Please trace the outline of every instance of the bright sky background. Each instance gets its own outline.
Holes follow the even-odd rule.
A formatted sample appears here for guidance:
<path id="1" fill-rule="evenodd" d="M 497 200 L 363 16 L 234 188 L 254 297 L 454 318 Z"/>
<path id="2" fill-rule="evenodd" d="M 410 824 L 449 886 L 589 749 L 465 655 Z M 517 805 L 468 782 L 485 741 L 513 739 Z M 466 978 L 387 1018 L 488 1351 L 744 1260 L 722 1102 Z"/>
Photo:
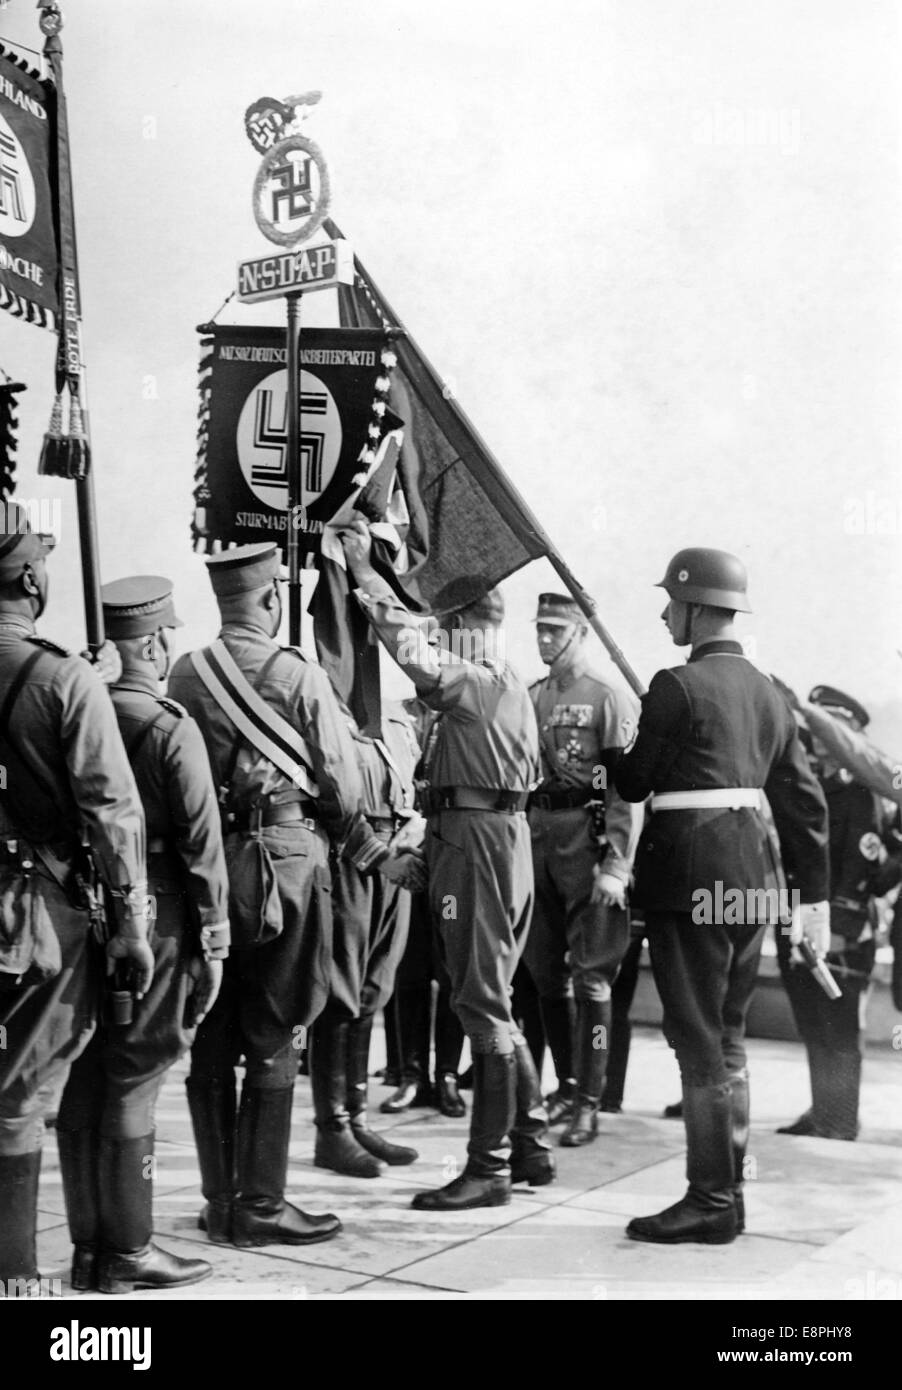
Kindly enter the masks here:
<path id="1" fill-rule="evenodd" d="M 336 221 L 555 540 L 643 679 L 681 659 L 659 621 L 662 593 L 652 588 L 676 548 L 714 544 L 741 554 L 749 568 L 757 660 L 803 691 L 820 681 L 843 685 L 871 708 L 876 741 L 902 753 L 902 591 L 900 121 L 902 48 L 895 0 L 470 0 L 64 0 L 64 39 L 104 578 L 159 571 L 175 579 L 188 647 L 210 639 L 216 618 L 202 563 L 188 544 L 196 428 L 197 324 L 209 318 L 234 286 L 236 261 L 268 249 L 251 216 L 251 188 L 258 160 L 243 131 L 243 112 L 254 99 L 320 88 L 325 97 L 306 127 L 330 163 Z M 19 495 L 59 495 L 59 484 L 34 477 L 51 401 L 53 336 L 0 314 L 0 367 L 28 384 L 20 409 Z M 46 632 L 76 647 L 82 639 L 74 498 L 66 486 Z M 507 583 L 510 653 L 527 675 L 539 674 L 529 620 L 537 591 L 560 586 L 545 565 L 533 565 Z M 0 13 L 0 35 L 40 47 L 35 0 L 13 0 Z M 222 321 L 269 322 L 279 310 L 229 306 Z M 308 296 L 305 319 L 323 322 L 331 295 Z"/>

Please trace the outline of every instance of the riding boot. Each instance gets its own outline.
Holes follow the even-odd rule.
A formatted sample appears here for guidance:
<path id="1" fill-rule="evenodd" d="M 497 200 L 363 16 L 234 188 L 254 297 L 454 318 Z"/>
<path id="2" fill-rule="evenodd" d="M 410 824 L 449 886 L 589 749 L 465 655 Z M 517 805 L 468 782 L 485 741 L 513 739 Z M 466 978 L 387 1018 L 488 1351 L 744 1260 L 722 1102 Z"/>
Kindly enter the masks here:
<path id="1" fill-rule="evenodd" d="M 199 1228 L 206 1231 L 211 1244 L 231 1244 L 231 1226 L 234 1178 L 235 1129 L 237 1104 L 234 1078 L 221 1080 L 206 1080 L 189 1076 L 185 1082 L 201 1177 L 202 1191 L 207 1204 L 197 1221 Z"/>
<path id="2" fill-rule="evenodd" d="M 435 1079 L 435 1104 L 440 1113 L 448 1117 L 459 1118 L 466 1114 L 466 1106 L 459 1092 L 457 1075 L 453 1073 L 437 1073 Z"/>
<path id="3" fill-rule="evenodd" d="M 452 1211 L 509 1204 L 511 1194 L 510 1133 L 516 1113 L 517 1064 L 515 1054 L 475 1053 L 473 1059 L 473 1097 L 467 1163 L 462 1174 L 442 1188 L 416 1194 L 412 1204 L 415 1209 L 430 1211 Z"/>
<path id="4" fill-rule="evenodd" d="M 99 1206 L 101 1247 L 97 1262 L 97 1281 L 100 1291 L 107 1294 L 131 1293 L 135 1288 L 168 1288 L 196 1283 L 212 1274 L 212 1267 L 206 1261 L 175 1256 L 154 1245 L 152 1217 L 153 1189 L 152 1173 L 154 1138 L 153 1133 L 137 1138 L 113 1138 L 101 1135 L 99 1143 L 97 1189 Z"/>
<path id="5" fill-rule="evenodd" d="M 465 1035 L 459 1019 L 451 1006 L 449 989 L 442 986 L 440 981 L 435 998 L 435 1015 L 434 1028 L 435 1050 L 435 1074 L 458 1074 Z"/>
<path id="6" fill-rule="evenodd" d="M 684 1088 L 683 1093 L 687 1146 L 687 1166 L 688 1190 L 680 1201 L 653 1216 L 633 1218 L 626 1229 L 627 1235 L 636 1240 L 666 1244 L 691 1242 L 709 1244 L 725 1244 L 733 1241 L 738 1233 L 734 1193 L 733 1119 L 730 1085 L 724 1084 Z"/>
<path id="7" fill-rule="evenodd" d="M 317 1019 L 313 1032 L 311 1056 L 311 1077 L 316 1129 L 314 1164 L 351 1177 L 377 1178 L 382 1170 L 377 1159 L 360 1144 L 351 1129 L 347 1100 L 350 1021 L 327 1008 Z"/>
<path id="8" fill-rule="evenodd" d="M 401 1031 L 399 1026 L 398 1005 L 397 997 L 393 996 L 386 1004 L 383 1013 L 383 1019 L 386 1055 L 386 1062 L 382 1077 L 383 1085 L 397 1087 L 401 1079 Z"/>
<path id="9" fill-rule="evenodd" d="M 611 1026 L 611 1003 L 609 998 L 605 1000 L 579 999 L 577 1005 L 577 1096 L 568 1126 L 560 1141 L 564 1147 L 579 1147 L 594 1141 L 597 1134 L 598 1111 L 606 1073 Z"/>
<path id="10" fill-rule="evenodd" d="M 352 1134 L 359 1146 L 376 1159 L 393 1166 L 406 1165 L 414 1162 L 419 1156 L 415 1149 L 391 1143 L 381 1135 L 370 1131 L 367 1120 L 368 1086 L 368 1066 L 373 1018 L 371 1014 L 349 1022 L 347 1026 L 347 1047 L 346 1066 L 347 1106 Z"/>
<path id="11" fill-rule="evenodd" d="M 835 1140 L 855 1141 L 859 1130 L 858 1116 L 862 1060 L 859 1051 L 840 1051 L 820 1045 L 812 1045 L 809 1050 L 811 1057 L 814 1135 Z"/>
<path id="12" fill-rule="evenodd" d="M 326 1240 L 338 1234 L 342 1225 L 335 1215 L 309 1215 L 286 1201 L 285 1196 L 294 1086 L 270 1090 L 245 1085 L 242 1092 L 237 1124 L 237 1180 L 233 1211 L 233 1244 L 240 1248 L 259 1247 L 274 1244 L 302 1245 Z"/>
<path id="13" fill-rule="evenodd" d="M 466 1106 L 459 1093 L 458 1072 L 464 1037 L 463 1030 L 459 1020 L 450 1005 L 450 993 L 440 984 L 436 995 L 434 1032 L 435 1042 L 435 1103 L 440 1112 L 448 1117 L 459 1118 L 466 1114 Z"/>
<path id="14" fill-rule="evenodd" d="M 400 1113 L 413 1106 L 432 1105 L 432 1095 L 429 1079 L 429 1047 L 431 992 L 429 984 L 420 983 L 410 986 L 401 986 L 397 993 L 400 1060 L 400 1075 L 396 1091 L 379 1106 L 382 1113 Z"/>
<path id="15" fill-rule="evenodd" d="M 532 1055 L 536 1071 L 541 1078 L 547 1042 L 543 1019 L 541 999 L 532 977 L 522 960 L 514 974 L 512 984 L 511 1009 L 514 1020 L 523 1034 Z"/>
<path id="16" fill-rule="evenodd" d="M 609 1033 L 608 1064 L 600 1107 L 601 1111 L 608 1113 L 621 1113 L 631 1044 L 632 1028 L 629 1016 L 629 1010 L 618 1007 L 612 998 L 611 1028 Z"/>
<path id="17" fill-rule="evenodd" d="M 555 1178 L 555 1165 L 549 1138 L 547 1117 L 538 1076 L 530 1049 L 525 1041 L 515 1046 L 516 1070 L 516 1112 L 511 1134 L 511 1183 L 525 1182 L 534 1187 L 549 1184 Z"/>
<path id="18" fill-rule="evenodd" d="M 731 1098 L 732 1137 L 734 1168 L 734 1195 L 737 1223 L 737 1233 L 741 1234 L 745 1230 L 744 1181 L 744 1164 L 749 1134 L 750 1114 L 748 1070 L 728 1074 Z"/>
<path id="19" fill-rule="evenodd" d="M 29 1296 L 29 1284 L 38 1280 L 36 1249 L 37 1198 L 41 1161 L 41 1150 L 30 1153 L 0 1156 L 0 1289 L 12 1296 L 11 1290 L 20 1289 L 23 1296 Z"/>
<path id="20" fill-rule="evenodd" d="M 541 1008 L 544 1031 L 551 1052 L 557 1078 L 557 1090 L 546 1098 L 549 1125 L 556 1125 L 570 1118 L 577 1090 L 573 1061 L 573 1038 L 575 1030 L 575 1004 L 571 997 L 558 998 L 541 998 Z"/>
<path id="21" fill-rule="evenodd" d="M 96 1289 L 96 1261 L 100 1240 L 99 1198 L 97 1188 L 98 1174 L 99 1136 L 96 1130 L 89 1128 L 70 1130 L 57 1126 L 56 1131 L 61 1177 L 70 1234 L 74 1248 L 71 1272 L 72 1290 L 83 1291 Z"/>

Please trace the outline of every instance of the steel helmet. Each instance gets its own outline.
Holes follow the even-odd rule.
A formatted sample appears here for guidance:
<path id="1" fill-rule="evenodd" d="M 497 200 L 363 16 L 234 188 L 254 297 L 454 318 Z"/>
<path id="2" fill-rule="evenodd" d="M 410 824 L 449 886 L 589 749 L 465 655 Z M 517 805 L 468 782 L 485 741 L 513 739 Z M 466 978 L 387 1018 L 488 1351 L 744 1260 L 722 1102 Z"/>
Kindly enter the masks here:
<path id="1" fill-rule="evenodd" d="M 669 563 L 665 576 L 655 587 L 663 587 L 672 599 L 689 603 L 697 603 L 747 613 L 752 612 L 747 599 L 747 576 L 744 564 L 730 553 L 710 548 L 687 548 L 676 553 Z"/>

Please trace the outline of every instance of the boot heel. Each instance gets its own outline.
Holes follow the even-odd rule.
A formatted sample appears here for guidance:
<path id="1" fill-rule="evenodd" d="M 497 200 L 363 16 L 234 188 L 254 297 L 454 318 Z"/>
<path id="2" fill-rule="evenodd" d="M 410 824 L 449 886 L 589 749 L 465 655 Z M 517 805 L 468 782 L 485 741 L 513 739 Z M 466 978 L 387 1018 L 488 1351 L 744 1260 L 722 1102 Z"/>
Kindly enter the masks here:
<path id="1" fill-rule="evenodd" d="M 136 1285 L 134 1280 L 114 1273 L 110 1271 L 102 1271 L 97 1282 L 97 1287 L 101 1293 L 109 1295 L 125 1295 L 134 1292 Z"/>
<path id="2" fill-rule="evenodd" d="M 96 1275 L 96 1250 L 92 1247 L 84 1247 L 76 1245 L 74 1250 L 71 1271 L 71 1284 L 73 1291 L 92 1291 L 97 1287 Z"/>

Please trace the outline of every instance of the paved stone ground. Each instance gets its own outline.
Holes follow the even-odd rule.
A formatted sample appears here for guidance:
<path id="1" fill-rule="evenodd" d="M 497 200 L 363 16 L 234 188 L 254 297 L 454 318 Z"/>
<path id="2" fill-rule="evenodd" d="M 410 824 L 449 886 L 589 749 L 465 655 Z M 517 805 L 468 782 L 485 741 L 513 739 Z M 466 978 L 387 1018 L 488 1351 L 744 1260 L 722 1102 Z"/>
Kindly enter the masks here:
<path id="1" fill-rule="evenodd" d="M 195 1226 L 201 1196 L 184 1091 L 184 1065 L 170 1073 L 158 1107 L 156 1218 L 158 1239 L 175 1252 L 207 1257 L 215 1275 L 200 1285 L 163 1294 L 136 1293 L 129 1300 L 312 1299 L 317 1297 L 367 1299 L 881 1299 L 902 1297 L 902 1051 L 872 1049 L 865 1064 L 861 1137 L 853 1144 L 778 1136 L 773 1129 L 807 1108 L 807 1076 L 802 1048 L 791 1042 L 751 1041 L 753 1133 L 749 1150 L 756 1174 L 747 1186 L 748 1232 L 731 1246 L 668 1248 L 634 1243 L 624 1236 L 625 1220 L 675 1201 L 684 1189 L 683 1125 L 660 1118 L 663 1106 L 679 1096 L 675 1062 L 657 1030 L 636 1029 L 624 1114 L 603 1117 L 598 1141 L 584 1150 L 558 1150 L 559 1180 L 540 1189 L 517 1188 L 510 1206 L 453 1215 L 417 1214 L 409 1206 L 414 1191 L 447 1181 L 464 1158 L 467 1124 L 421 1108 L 393 1118 L 374 1113 L 374 1122 L 420 1150 L 420 1162 L 369 1181 L 348 1179 L 314 1168 L 309 1083 L 298 1080 L 289 1182 L 290 1196 L 308 1210 L 338 1212 L 345 1228 L 337 1239 L 305 1249 L 274 1247 L 252 1253 L 209 1245 Z M 48 1134 L 40 1198 L 41 1274 L 62 1279 L 64 1296 L 72 1295 L 68 1280 L 69 1244 L 53 1136 Z M 373 1112 L 389 1092 L 373 1081 Z M 382 1060 L 380 1033 L 372 1063 Z"/>

